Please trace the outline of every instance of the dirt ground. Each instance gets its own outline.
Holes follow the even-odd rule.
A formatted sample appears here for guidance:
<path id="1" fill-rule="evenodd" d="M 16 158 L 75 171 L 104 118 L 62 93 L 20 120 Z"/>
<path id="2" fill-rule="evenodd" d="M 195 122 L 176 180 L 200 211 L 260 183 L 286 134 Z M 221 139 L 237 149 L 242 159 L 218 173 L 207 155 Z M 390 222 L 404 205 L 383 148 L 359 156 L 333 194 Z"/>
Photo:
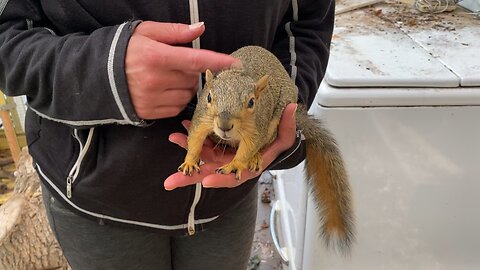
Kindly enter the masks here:
<path id="1" fill-rule="evenodd" d="M 271 175 L 267 173 L 264 173 L 259 181 L 258 190 L 259 194 L 258 199 L 258 209 L 256 223 L 256 228 L 253 245 L 252 246 L 252 253 L 249 265 L 249 270 L 278 270 L 282 269 L 281 259 L 274 246 L 270 232 L 269 216 L 271 209 L 271 201 L 275 200 Z"/>
<path id="2" fill-rule="evenodd" d="M 6 201 L 10 196 L 13 191 L 14 183 L 14 176 L 13 176 L 15 169 L 15 165 L 8 150 L 1 150 L 0 153 L 0 205 L 6 202 Z"/>

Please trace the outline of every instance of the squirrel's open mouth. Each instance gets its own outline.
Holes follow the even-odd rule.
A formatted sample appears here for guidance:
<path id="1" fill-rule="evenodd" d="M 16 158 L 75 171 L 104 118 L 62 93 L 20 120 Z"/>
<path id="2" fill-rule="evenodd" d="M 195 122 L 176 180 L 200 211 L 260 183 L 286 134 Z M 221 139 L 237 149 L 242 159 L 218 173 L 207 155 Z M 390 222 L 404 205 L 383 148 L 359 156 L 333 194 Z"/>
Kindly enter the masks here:
<path id="1" fill-rule="evenodd" d="M 223 140 L 227 141 L 232 139 L 233 138 L 225 135 L 219 135 L 219 137 Z"/>

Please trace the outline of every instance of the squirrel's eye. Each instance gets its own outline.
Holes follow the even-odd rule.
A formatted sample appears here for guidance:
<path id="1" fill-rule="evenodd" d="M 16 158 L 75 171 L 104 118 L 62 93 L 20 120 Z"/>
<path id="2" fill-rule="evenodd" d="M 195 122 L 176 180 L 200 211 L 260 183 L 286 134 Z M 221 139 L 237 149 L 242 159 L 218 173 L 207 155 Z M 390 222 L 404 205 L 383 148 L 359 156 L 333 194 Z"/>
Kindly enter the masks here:
<path id="1" fill-rule="evenodd" d="M 252 108 L 254 105 L 254 98 L 251 98 L 248 103 L 247 106 L 248 108 Z"/>
<path id="2" fill-rule="evenodd" d="M 211 103 L 212 100 L 211 95 L 212 94 L 208 93 L 207 100 L 208 103 Z"/>

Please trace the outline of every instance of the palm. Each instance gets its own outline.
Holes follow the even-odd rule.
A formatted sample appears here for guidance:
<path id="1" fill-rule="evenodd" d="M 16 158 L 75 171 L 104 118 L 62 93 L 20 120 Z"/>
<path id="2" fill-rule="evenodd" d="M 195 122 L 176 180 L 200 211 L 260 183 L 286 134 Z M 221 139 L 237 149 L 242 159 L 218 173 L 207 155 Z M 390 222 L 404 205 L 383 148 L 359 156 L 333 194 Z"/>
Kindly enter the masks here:
<path id="1" fill-rule="evenodd" d="M 165 188 L 169 190 L 179 187 L 190 185 L 201 182 L 204 187 L 235 187 L 250 179 L 259 176 L 261 172 L 253 172 L 246 170 L 243 171 L 239 180 L 235 179 L 235 174 L 230 174 L 226 175 L 216 173 L 215 170 L 231 161 L 234 156 L 234 152 L 231 148 L 218 145 L 208 138 L 204 143 L 200 156 L 202 161 L 199 174 L 196 172 L 189 176 L 179 172 L 173 174 L 166 179 L 164 183 Z M 292 146 L 295 139 L 296 124 L 294 116 L 296 105 L 291 103 L 285 108 L 279 127 L 279 133 L 277 139 L 270 145 L 262 150 L 262 158 L 265 167 L 269 165 L 280 153 Z M 173 133 L 169 139 L 171 141 L 186 149 L 187 147 L 187 135 L 180 133 Z M 188 129 L 191 121 L 184 121 L 183 124 Z M 284 117 L 286 115 L 291 117 Z"/>

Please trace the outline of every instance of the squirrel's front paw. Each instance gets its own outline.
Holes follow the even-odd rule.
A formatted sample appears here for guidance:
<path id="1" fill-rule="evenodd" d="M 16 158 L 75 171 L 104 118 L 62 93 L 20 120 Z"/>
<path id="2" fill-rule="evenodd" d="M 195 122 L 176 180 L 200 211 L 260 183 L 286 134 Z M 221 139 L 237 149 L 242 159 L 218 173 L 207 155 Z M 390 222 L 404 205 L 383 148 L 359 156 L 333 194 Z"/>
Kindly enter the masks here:
<path id="1" fill-rule="evenodd" d="M 200 173 L 200 168 L 198 163 L 194 162 L 184 162 L 178 167 L 178 171 L 184 173 L 182 174 L 191 176 L 192 175 L 194 171 L 198 173 Z"/>
<path id="2" fill-rule="evenodd" d="M 216 173 L 225 174 L 235 173 L 235 178 L 239 181 L 241 177 L 241 173 L 242 169 L 237 165 L 233 162 L 232 162 L 217 169 L 216 168 Z"/>
<path id="3" fill-rule="evenodd" d="M 260 172 L 262 169 L 262 157 L 260 153 L 257 153 L 251 158 L 249 162 L 249 166 L 248 167 L 251 172 Z"/>

